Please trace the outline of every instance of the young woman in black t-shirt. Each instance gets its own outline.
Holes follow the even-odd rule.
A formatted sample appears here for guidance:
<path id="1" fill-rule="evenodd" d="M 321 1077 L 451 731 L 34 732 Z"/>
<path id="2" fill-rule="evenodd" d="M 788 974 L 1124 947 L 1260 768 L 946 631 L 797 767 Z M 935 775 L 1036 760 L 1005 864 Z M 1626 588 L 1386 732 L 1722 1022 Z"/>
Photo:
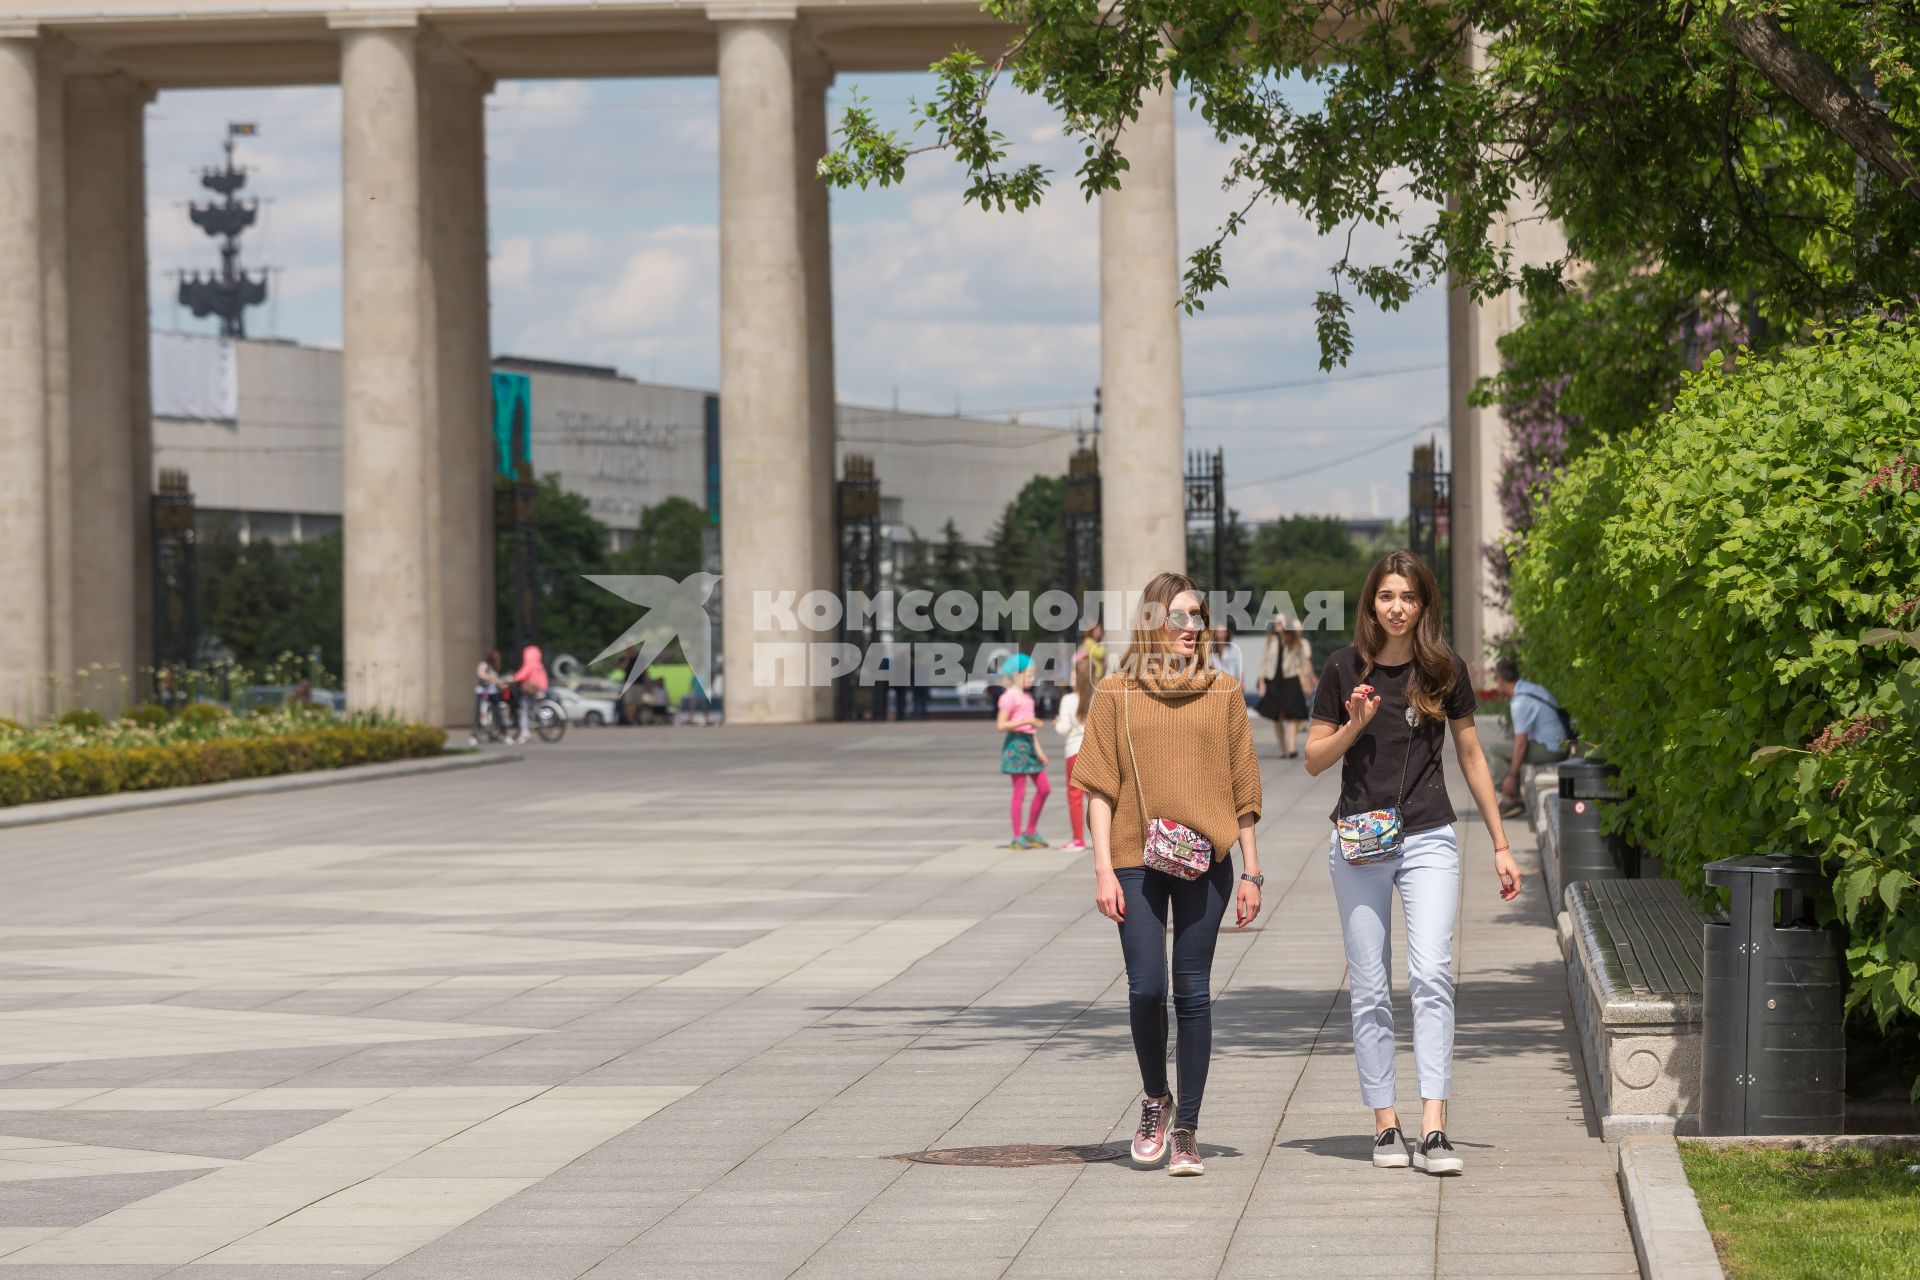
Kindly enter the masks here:
<path id="1" fill-rule="evenodd" d="M 1444 642 L 1437 584 L 1424 559 L 1399 549 L 1376 563 L 1365 582 L 1353 644 L 1331 655 L 1319 683 L 1305 753 L 1305 767 L 1314 776 L 1340 761 L 1341 785 L 1329 855 L 1349 971 L 1352 1027 L 1363 1100 L 1375 1114 L 1374 1165 L 1385 1168 L 1417 1167 L 1433 1174 L 1461 1173 L 1463 1165 L 1444 1132 L 1454 1033 L 1452 945 L 1459 890 L 1460 859 L 1454 811 L 1445 789 L 1441 747 L 1450 726 L 1459 764 L 1494 845 L 1494 865 L 1505 900 L 1517 895 L 1522 880 L 1503 833 L 1496 794 L 1473 721 L 1477 700 L 1466 665 Z M 1401 1132 L 1395 1106 L 1395 1044 L 1389 972 L 1389 913 L 1394 889 L 1399 890 L 1405 915 L 1416 1065 L 1422 1100 L 1421 1139 L 1411 1143 Z M 1355 863 L 1342 849 L 1340 818 L 1397 808 L 1402 839 L 1394 856 Z"/>

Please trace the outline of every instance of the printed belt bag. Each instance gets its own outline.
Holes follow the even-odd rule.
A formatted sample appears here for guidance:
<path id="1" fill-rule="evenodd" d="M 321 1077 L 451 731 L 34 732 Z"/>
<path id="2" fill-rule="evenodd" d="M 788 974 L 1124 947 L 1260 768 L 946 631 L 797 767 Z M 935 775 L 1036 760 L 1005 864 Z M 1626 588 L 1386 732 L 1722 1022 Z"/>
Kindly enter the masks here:
<path id="1" fill-rule="evenodd" d="M 1132 691 L 1123 689 L 1121 693 L 1130 758 L 1132 762 L 1144 833 L 1143 863 L 1147 867 L 1184 880 L 1197 879 L 1209 870 L 1213 856 L 1213 847 L 1208 839 L 1183 824 L 1164 818 L 1149 818 L 1144 799 L 1144 779 L 1138 767 L 1130 727 L 1130 702 Z"/>
<path id="2" fill-rule="evenodd" d="M 1414 734 L 1417 730 L 1417 716 L 1412 707 L 1407 707 L 1406 716 L 1410 729 L 1396 803 L 1392 808 L 1368 811 L 1338 818 L 1336 828 L 1341 855 L 1347 865 L 1360 866 L 1401 858 L 1403 841 L 1401 806 L 1403 802 L 1407 768 Z"/>

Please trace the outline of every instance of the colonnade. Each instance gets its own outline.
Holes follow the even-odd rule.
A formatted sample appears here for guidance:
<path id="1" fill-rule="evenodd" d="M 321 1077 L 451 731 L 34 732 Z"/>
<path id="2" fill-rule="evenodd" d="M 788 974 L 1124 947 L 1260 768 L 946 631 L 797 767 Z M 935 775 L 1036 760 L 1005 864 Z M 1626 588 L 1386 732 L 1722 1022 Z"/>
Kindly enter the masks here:
<path id="1" fill-rule="evenodd" d="M 469 51 L 521 46 L 450 37 L 452 18 L 370 8 L 314 16 L 307 45 L 282 44 L 305 77 L 336 73 L 341 87 L 343 191 L 345 653 L 349 702 L 450 724 L 466 718 L 473 661 L 494 640 L 484 102 L 494 74 Z M 0 547 L 0 715 L 44 711 L 47 677 L 96 662 L 131 671 L 149 661 L 150 567 L 147 503 L 151 472 L 142 114 L 147 85 L 90 57 L 70 67 L 64 36 L 33 23 L 0 24 Z M 754 680 L 754 645 L 800 640 L 755 617 L 754 595 L 833 586 L 835 572 L 833 314 L 827 190 L 813 172 L 827 145 L 832 52 L 792 4 L 716 1 L 697 22 L 719 79 L 722 584 L 727 715 L 738 723 L 796 723 L 828 715 L 831 690 Z M 1150 97 L 1121 143 L 1130 163 L 1124 187 L 1100 201 L 1100 267 L 1104 580 L 1130 587 L 1185 561 L 1174 98 Z"/>

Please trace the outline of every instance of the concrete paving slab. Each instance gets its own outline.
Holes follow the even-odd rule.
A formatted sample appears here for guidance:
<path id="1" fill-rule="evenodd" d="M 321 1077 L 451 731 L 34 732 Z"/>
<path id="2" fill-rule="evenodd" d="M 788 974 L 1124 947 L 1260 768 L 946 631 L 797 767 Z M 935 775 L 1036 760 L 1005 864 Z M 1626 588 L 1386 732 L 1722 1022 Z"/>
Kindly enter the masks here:
<path id="1" fill-rule="evenodd" d="M 1264 738 L 1266 910 L 1257 929 L 1223 932 L 1214 969 L 1215 1056 L 1200 1136 L 1208 1176 L 1182 1180 L 1120 1162 L 1022 1169 L 926 1166 L 886 1158 L 928 1148 L 1036 1142 L 1125 1144 L 1139 1101 L 1114 927 L 1093 913 L 1086 858 L 999 848 L 1005 780 L 978 765 L 992 735 L 975 724 L 914 724 L 595 736 L 527 755 L 503 795 L 497 773 L 456 771 L 42 825 L 10 832 L 0 858 L 11 910 L 0 926 L 0 1060 L 1 1155 L 28 1165 L 39 1141 L 175 1162 L 164 1169 L 0 1183 L 0 1279 L 481 1280 L 899 1276 L 903 1257 L 924 1277 L 1165 1275 L 1172 1238 L 1195 1270 L 1224 1277 L 1353 1275 L 1375 1255 L 1397 1275 L 1617 1274 L 1634 1259 L 1610 1150 L 1588 1128 L 1557 945 L 1536 881 L 1516 904 L 1497 900 L 1485 833 L 1462 824 L 1466 868 L 1456 952 L 1459 1016 L 1451 1131 L 1469 1171 L 1451 1182 L 1374 1169 L 1348 1041 L 1341 947 L 1324 858 L 1333 779 L 1309 779 Z M 1400 997 L 1402 1114 L 1417 1107 Z M 1543 1273 L 1538 1244 L 1549 1230 L 1559 1250 Z M 807 832 L 858 830 L 852 844 Z M 1056 799 L 1042 831 L 1065 825 Z"/>

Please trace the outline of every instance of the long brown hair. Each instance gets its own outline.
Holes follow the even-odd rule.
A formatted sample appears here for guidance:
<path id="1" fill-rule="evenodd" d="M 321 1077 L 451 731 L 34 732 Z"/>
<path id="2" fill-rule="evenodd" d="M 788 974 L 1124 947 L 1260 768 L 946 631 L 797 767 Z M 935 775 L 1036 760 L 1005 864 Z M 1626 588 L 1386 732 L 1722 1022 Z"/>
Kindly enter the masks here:
<path id="1" fill-rule="evenodd" d="M 1421 607 L 1413 632 L 1413 669 L 1408 687 L 1410 704 L 1422 720 L 1445 720 L 1444 697 L 1450 692 L 1457 674 L 1450 649 L 1445 642 L 1442 607 L 1436 578 L 1424 559 L 1408 549 L 1396 549 L 1375 564 L 1366 578 L 1354 634 L 1354 644 L 1362 659 L 1362 675 L 1368 675 L 1389 638 L 1374 609 L 1381 581 L 1396 574 L 1411 584 Z"/>
<path id="2" fill-rule="evenodd" d="M 1199 611 L 1205 624 L 1195 639 L 1194 670 L 1204 671 L 1208 668 L 1212 639 L 1211 621 L 1207 617 L 1206 594 L 1185 574 L 1164 572 L 1155 576 L 1144 589 L 1139 612 L 1136 616 L 1129 645 L 1119 662 L 1119 669 L 1138 676 L 1143 665 L 1150 670 L 1161 664 L 1160 655 L 1171 652 L 1166 633 L 1167 617 L 1172 601 L 1183 593 L 1192 592 L 1200 601 Z"/>
<path id="3" fill-rule="evenodd" d="M 1075 719 L 1083 723 L 1087 718 L 1094 695 L 1095 684 L 1090 657 L 1083 653 L 1074 659 L 1072 671 L 1072 689 L 1076 698 Z"/>

